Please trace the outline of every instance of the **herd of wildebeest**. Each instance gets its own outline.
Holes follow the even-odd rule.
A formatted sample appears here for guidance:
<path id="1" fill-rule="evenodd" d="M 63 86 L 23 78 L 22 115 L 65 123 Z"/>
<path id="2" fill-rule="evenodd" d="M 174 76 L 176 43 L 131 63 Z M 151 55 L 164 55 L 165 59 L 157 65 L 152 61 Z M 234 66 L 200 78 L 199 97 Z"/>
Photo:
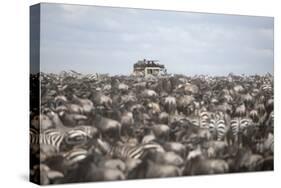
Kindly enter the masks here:
<path id="1" fill-rule="evenodd" d="M 56 74 L 50 74 L 42 73 L 31 76 L 31 100 L 40 99 L 40 109 L 34 104 L 30 109 L 31 180 L 41 184 L 54 184 L 79 182 L 153 178 L 255 171 L 273 170 L 274 153 L 273 146 L 273 111 L 274 107 L 273 92 L 273 74 L 247 76 L 230 74 L 226 76 L 207 76 L 203 75 L 195 76 L 178 75 L 150 76 L 135 76 L 83 75 L 73 71 Z"/>

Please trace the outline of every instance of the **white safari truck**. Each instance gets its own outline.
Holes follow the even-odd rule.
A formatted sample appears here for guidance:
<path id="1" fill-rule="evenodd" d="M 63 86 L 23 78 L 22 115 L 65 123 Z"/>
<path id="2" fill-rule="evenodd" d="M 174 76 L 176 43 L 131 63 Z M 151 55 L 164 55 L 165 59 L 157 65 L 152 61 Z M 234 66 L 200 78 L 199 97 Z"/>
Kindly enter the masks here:
<path id="1" fill-rule="evenodd" d="M 134 68 L 133 75 L 140 76 L 144 76 L 146 77 L 150 75 L 157 76 L 163 75 L 167 73 L 167 69 L 166 71 L 165 66 L 155 62 L 158 62 L 158 60 L 150 60 L 142 59 L 144 60 L 139 60 L 138 62 L 134 64 Z"/>

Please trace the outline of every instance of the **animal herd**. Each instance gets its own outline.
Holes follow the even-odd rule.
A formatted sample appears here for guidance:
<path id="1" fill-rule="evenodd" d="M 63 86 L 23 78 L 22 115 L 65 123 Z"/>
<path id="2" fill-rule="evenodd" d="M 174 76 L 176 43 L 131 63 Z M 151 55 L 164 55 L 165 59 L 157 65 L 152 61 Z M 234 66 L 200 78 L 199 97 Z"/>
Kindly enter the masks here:
<path id="1" fill-rule="evenodd" d="M 42 73 L 30 76 L 31 80 L 30 90 L 31 100 L 39 99 L 35 97 L 40 94 L 40 108 L 33 105 L 30 110 L 30 171 L 32 180 L 41 184 L 55 184 L 77 182 L 100 181 L 171 177 L 192 175 L 213 174 L 273 170 L 274 152 L 273 144 L 274 140 L 274 117 L 273 78 L 272 74 L 247 76 L 230 74 L 226 76 L 211 76 L 201 75 L 191 76 L 181 75 L 149 76 L 145 77 L 133 76 L 114 76 L 93 74 L 85 75 L 73 71 L 56 74 Z M 31 84 L 36 79 L 40 84 Z"/>

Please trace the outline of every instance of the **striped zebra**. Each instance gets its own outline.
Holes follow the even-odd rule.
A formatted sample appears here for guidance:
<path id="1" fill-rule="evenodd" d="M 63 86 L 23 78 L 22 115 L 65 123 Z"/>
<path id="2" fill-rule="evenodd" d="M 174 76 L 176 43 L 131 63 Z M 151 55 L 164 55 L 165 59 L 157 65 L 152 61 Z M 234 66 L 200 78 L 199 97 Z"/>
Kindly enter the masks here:
<path id="1" fill-rule="evenodd" d="M 31 128 L 30 131 L 30 142 L 31 146 L 39 146 L 39 148 L 41 144 L 53 146 L 58 153 L 60 151 L 60 147 L 64 139 L 65 133 L 62 131 L 58 129 L 48 129 L 42 132 L 39 132 L 38 130 Z"/>
<path id="2" fill-rule="evenodd" d="M 89 126 L 78 126 L 73 128 L 65 130 L 59 129 L 48 129 L 42 132 L 39 132 L 38 130 L 31 128 L 30 131 L 30 144 L 34 146 L 38 146 L 42 144 L 47 145 L 53 146 L 58 153 L 61 149 L 61 145 L 64 143 L 69 146 L 69 145 L 73 146 L 74 145 L 82 145 L 88 142 L 97 133 L 97 129 L 93 127 Z"/>
<path id="3" fill-rule="evenodd" d="M 230 124 L 231 132 L 235 142 L 239 143 L 240 146 L 242 144 L 242 140 L 241 140 L 243 136 L 250 136 L 248 135 L 247 135 L 247 131 L 253 124 L 251 119 L 247 118 L 236 117 L 230 121 Z"/>
<path id="4" fill-rule="evenodd" d="M 266 83 L 262 85 L 260 89 L 264 92 L 267 93 L 272 93 L 273 92 L 273 88 L 271 84 L 270 83 Z"/>
<path id="5" fill-rule="evenodd" d="M 65 137 L 66 144 L 71 145 L 81 145 L 85 144 L 94 137 L 97 133 L 98 132 L 96 128 L 91 126 L 78 126 L 76 127 L 75 127 L 66 132 Z"/>
<path id="6" fill-rule="evenodd" d="M 72 165 L 83 160 L 88 156 L 89 152 L 86 150 L 82 148 L 75 148 L 71 149 L 71 150 L 64 153 L 63 152 L 63 156 L 66 161 L 68 165 Z"/>
<path id="7" fill-rule="evenodd" d="M 98 79 L 98 75 L 96 74 L 88 74 L 83 77 L 89 80 L 97 80 Z"/>
<path id="8" fill-rule="evenodd" d="M 40 133 L 39 133 L 38 129 L 36 129 L 32 127 L 30 127 L 29 133 L 30 145 L 33 146 L 39 146 L 40 137 L 39 136 Z"/>
<path id="9" fill-rule="evenodd" d="M 153 143 L 149 143 L 141 144 L 136 146 L 128 145 L 112 145 L 100 139 L 97 140 L 100 149 L 101 149 L 103 153 L 112 157 L 116 157 L 122 159 L 122 160 L 131 159 L 141 159 L 148 150 L 154 149 L 158 150 L 163 151 L 163 149 L 160 145 Z"/>
<path id="10" fill-rule="evenodd" d="M 210 113 L 206 111 L 202 111 L 204 112 L 199 112 L 197 116 L 195 116 L 195 118 L 190 119 L 191 123 L 201 128 L 207 128 L 209 127 L 210 119 Z"/>
<path id="11" fill-rule="evenodd" d="M 215 114 L 215 117 L 210 119 L 209 126 L 209 128 L 208 126 L 210 132 L 213 137 L 213 139 L 218 140 L 223 140 L 226 134 L 227 130 L 226 123 L 224 119 L 222 114 Z"/>

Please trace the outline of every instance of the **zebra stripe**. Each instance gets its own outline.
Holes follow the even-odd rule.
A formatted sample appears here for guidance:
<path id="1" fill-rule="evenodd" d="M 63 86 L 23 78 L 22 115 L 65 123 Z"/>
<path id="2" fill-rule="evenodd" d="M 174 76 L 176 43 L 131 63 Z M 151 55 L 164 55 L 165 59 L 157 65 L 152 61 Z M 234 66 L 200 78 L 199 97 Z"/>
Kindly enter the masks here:
<path id="1" fill-rule="evenodd" d="M 263 84 L 261 87 L 262 91 L 265 92 L 272 92 L 273 89 L 272 88 L 271 84 Z"/>
<path id="2" fill-rule="evenodd" d="M 203 128 L 208 128 L 210 121 L 209 112 L 203 111 L 205 112 L 200 112 L 198 116 L 197 116 L 193 119 L 190 120 L 192 124 L 194 124 L 196 126 Z"/>
<path id="3" fill-rule="evenodd" d="M 252 121 L 250 119 L 246 118 L 239 118 L 241 117 L 233 119 L 232 119 L 230 123 L 231 129 L 233 136 L 236 136 L 241 133 L 247 128 L 250 126 Z"/>
<path id="4" fill-rule="evenodd" d="M 63 154 L 63 156 L 69 164 L 73 164 L 81 161 L 85 159 L 88 155 L 88 151 L 84 149 L 80 148 L 75 148 Z"/>
<path id="5" fill-rule="evenodd" d="M 29 135 L 30 139 L 30 144 L 33 145 L 39 145 L 39 139 L 40 141 L 39 137 L 40 138 L 38 135 L 40 134 L 38 130 L 34 128 L 30 128 L 30 134 L 29 132 L 30 137 Z"/>
<path id="6" fill-rule="evenodd" d="M 209 129 L 210 133 L 214 136 L 214 138 L 218 140 L 222 140 L 224 137 L 226 133 L 226 125 L 224 120 L 222 119 L 212 119 L 210 120 Z"/>
<path id="7" fill-rule="evenodd" d="M 36 130 L 32 129 L 30 129 L 30 144 L 33 145 L 37 145 L 41 144 L 53 146 L 56 149 L 57 153 L 60 149 L 60 146 L 64 138 L 64 133 L 61 131 L 57 129 L 49 129 L 44 131 L 40 133 Z"/>
<path id="8" fill-rule="evenodd" d="M 84 136 L 87 137 L 92 138 L 97 131 L 96 128 L 89 126 L 77 126 L 79 127 L 74 127 L 74 128 L 67 132 L 67 136 L 72 137 L 80 136 Z"/>
<path id="9" fill-rule="evenodd" d="M 205 111 L 200 113 L 200 117 L 203 119 L 209 119 L 209 113 Z"/>
<path id="10" fill-rule="evenodd" d="M 65 138 L 65 139 L 67 143 L 72 145 L 75 144 L 82 144 L 86 143 L 89 139 L 93 138 L 93 136 L 97 133 L 97 129 L 93 127 L 89 126 L 77 126 L 79 127 L 75 127 L 67 132 Z"/>
<path id="11" fill-rule="evenodd" d="M 125 145 L 117 145 L 115 146 L 108 143 L 99 139 L 98 138 L 98 143 L 101 149 L 104 153 L 113 157 L 117 157 L 125 160 L 126 159 L 137 159 L 142 158 L 145 152 L 151 149 L 161 149 L 161 146 L 157 145 L 159 144 L 150 143 L 142 144 L 137 146 Z"/>

